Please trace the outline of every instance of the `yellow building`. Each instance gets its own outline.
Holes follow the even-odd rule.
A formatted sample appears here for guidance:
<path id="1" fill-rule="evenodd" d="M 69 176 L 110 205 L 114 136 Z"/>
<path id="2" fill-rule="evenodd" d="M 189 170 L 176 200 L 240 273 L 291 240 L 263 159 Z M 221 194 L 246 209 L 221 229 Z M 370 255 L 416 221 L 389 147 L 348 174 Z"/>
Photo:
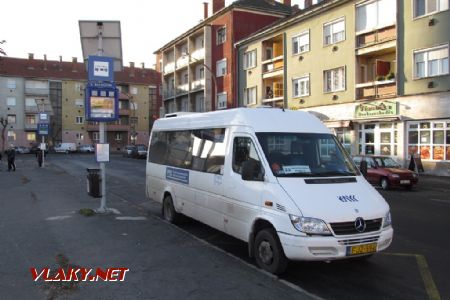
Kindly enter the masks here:
<path id="1" fill-rule="evenodd" d="M 270 105 L 276 107 L 306 110 L 316 114 L 338 137 L 351 154 L 377 154 L 394 156 L 406 165 L 412 154 L 421 157 L 427 173 L 450 175 L 450 104 L 449 48 L 450 14 L 448 1 L 415 0 L 407 1 L 379 0 L 356 1 L 342 0 L 329 0 L 310 6 L 236 44 L 239 59 L 238 72 L 239 106 Z"/>

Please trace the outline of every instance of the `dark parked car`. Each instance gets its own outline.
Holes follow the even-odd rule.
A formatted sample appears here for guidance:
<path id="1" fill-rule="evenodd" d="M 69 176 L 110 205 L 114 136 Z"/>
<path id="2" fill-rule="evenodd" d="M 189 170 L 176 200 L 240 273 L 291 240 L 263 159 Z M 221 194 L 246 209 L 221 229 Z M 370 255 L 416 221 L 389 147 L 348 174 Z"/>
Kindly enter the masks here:
<path id="1" fill-rule="evenodd" d="M 22 146 L 17 146 L 15 147 L 16 153 L 21 154 L 26 154 L 30 153 L 30 148 L 29 148 Z"/>
<path id="2" fill-rule="evenodd" d="M 128 145 L 123 148 L 123 152 L 122 153 L 123 157 L 132 157 L 133 149 L 137 148 L 136 147 L 135 145 Z"/>
<path id="3" fill-rule="evenodd" d="M 418 174 L 410 170 L 401 167 L 392 157 L 384 156 L 364 156 L 358 155 L 353 157 L 355 164 L 359 167 L 363 159 L 367 162 L 367 174 L 366 179 L 372 184 L 381 186 L 385 190 L 395 186 L 402 186 L 408 189 L 410 189 L 418 183 Z"/>
<path id="4" fill-rule="evenodd" d="M 136 158 L 146 158 L 147 156 L 147 146 L 146 146 L 142 144 L 138 144 L 140 145 L 136 145 L 132 150 L 132 152 L 131 157 Z"/>

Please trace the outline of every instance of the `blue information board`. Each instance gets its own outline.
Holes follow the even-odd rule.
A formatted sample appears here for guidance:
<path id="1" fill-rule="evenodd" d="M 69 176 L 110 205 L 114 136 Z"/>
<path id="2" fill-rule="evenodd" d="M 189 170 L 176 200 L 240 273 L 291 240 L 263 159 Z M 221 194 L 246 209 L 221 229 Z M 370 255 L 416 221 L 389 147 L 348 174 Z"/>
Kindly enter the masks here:
<path id="1" fill-rule="evenodd" d="M 38 135 L 48 135 L 49 133 L 49 124 L 47 123 L 38 123 L 37 126 L 37 131 Z"/>
<path id="2" fill-rule="evenodd" d="M 110 83 L 102 82 L 97 83 L 89 82 L 86 87 L 85 96 L 86 119 L 90 121 L 106 122 L 118 120 L 119 116 L 118 102 L 119 92 L 117 88 L 114 83 Z"/>
<path id="3" fill-rule="evenodd" d="M 88 56 L 88 80 L 91 81 L 114 82 L 114 70 L 113 65 L 114 59 L 110 57 L 96 56 Z"/>

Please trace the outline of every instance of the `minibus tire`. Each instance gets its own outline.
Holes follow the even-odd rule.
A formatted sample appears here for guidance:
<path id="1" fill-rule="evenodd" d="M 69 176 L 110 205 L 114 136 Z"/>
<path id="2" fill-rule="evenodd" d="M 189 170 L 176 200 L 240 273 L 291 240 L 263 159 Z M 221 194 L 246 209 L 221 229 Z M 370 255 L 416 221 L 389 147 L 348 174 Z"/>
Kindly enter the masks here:
<path id="1" fill-rule="evenodd" d="M 166 195 L 163 200 L 162 210 L 162 214 L 164 219 L 165 220 L 173 224 L 174 224 L 178 223 L 181 217 L 182 216 L 178 213 L 177 213 L 174 207 L 172 198 L 170 195 Z"/>
<path id="2" fill-rule="evenodd" d="M 273 274 L 279 274 L 283 273 L 286 269 L 288 264 L 288 260 L 285 255 L 278 237 L 274 229 L 272 228 L 267 228 L 258 232 L 255 239 L 254 248 L 254 255 L 258 266 L 263 269 Z"/>

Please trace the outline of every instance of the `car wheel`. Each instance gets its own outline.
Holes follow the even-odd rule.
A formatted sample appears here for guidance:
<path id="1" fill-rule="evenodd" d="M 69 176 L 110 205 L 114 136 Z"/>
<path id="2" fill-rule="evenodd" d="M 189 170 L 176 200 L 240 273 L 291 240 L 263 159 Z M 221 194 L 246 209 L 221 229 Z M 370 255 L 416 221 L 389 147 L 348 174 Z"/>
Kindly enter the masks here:
<path id="1" fill-rule="evenodd" d="M 380 184 L 383 190 L 388 190 L 389 188 L 389 182 L 387 178 L 386 177 L 382 177 L 384 178 L 381 178 Z"/>
<path id="2" fill-rule="evenodd" d="M 285 255 L 282 248 L 281 244 L 276 233 L 274 229 L 270 228 L 266 228 L 258 232 L 255 239 L 254 248 L 254 253 L 257 265 L 261 268 L 271 273 L 276 274 L 280 274 L 284 272 L 288 264 L 288 260 Z"/>
<path id="3" fill-rule="evenodd" d="M 177 213 L 174 207 L 172 197 L 168 194 L 163 200 L 162 211 L 163 218 L 167 221 L 174 224 L 178 223 L 181 217 L 181 214 Z"/>

